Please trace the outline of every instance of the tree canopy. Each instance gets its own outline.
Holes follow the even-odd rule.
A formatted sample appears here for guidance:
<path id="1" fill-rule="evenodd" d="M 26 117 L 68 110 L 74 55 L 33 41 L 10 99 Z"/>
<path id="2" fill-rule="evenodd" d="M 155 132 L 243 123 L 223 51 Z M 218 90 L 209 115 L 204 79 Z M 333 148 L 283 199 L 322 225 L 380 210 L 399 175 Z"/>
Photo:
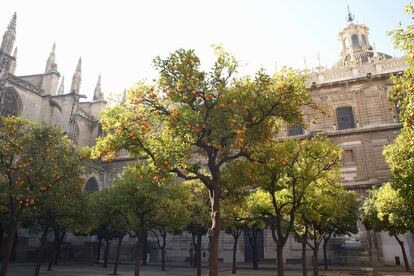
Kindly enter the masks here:
<path id="1" fill-rule="evenodd" d="M 408 261 L 403 242 L 399 236 L 413 230 L 414 228 L 413 220 L 408 220 L 407 218 L 412 212 L 412 207 L 406 204 L 404 199 L 401 195 L 399 190 L 394 189 L 390 183 L 386 183 L 381 187 L 377 189 L 375 188 L 370 191 L 369 195 L 364 202 L 361 213 L 361 218 L 366 227 L 377 232 L 385 231 L 395 238 L 401 247 L 402 252 L 407 271 L 410 270 Z"/>
<path id="2" fill-rule="evenodd" d="M 399 110 L 399 117 L 400 121 L 403 125 L 401 132 L 394 142 L 385 148 L 384 153 L 387 162 L 392 172 L 393 177 L 392 182 L 394 186 L 402 191 L 402 196 L 407 200 L 407 204 L 414 208 L 414 115 L 414 45 L 413 41 L 414 35 L 414 24 L 412 23 L 405 27 L 401 25 L 391 33 L 393 37 L 395 46 L 401 49 L 405 54 L 405 59 L 409 66 L 402 74 L 392 77 L 393 84 L 389 99 L 395 103 Z M 414 14 L 414 7 L 409 3 L 406 8 L 407 15 L 412 18 Z"/>
<path id="3" fill-rule="evenodd" d="M 278 274 L 283 276 L 283 249 L 293 229 L 296 212 L 304 203 L 307 196 L 312 197 L 315 187 L 322 187 L 326 185 L 337 185 L 340 181 L 340 169 L 339 165 L 341 150 L 325 137 L 321 136 L 316 136 L 308 140 L 285 139 L 281 141 L 271 140 L 257 147 L 250 160 L 237 160 L 230 164 L 228 170 L 233 175 L 234 181 L 238 181 L 242 186 L 257 188 L 253 195 L 252 205 L 248 209 L 258 218 L 265 221 L 270 228 L 272 235 L 277 247 L 278 257 Z"/>
<path id="4" fill-rule="evenodd" d="M 20 222 L 24 218 L 32 217 L 51 210 L 48 206 L 57 206 L 63 202 L 67 203 L 66 198 L 71 196 L 70 192 L 82 189 L 83 182 L 82 175 L 83 170 L 80 160 L 75 151 L 75 147 L 61 129 L 56 127 L 36 124 L 22 118 L 14 117 L 0 116 L 0 191 L 0 201 L 1 223 L 6 229 L 7 236 L 3 261 L 0 275 L 6 276 L 13 239 Z M 65 212 L 67 205 L 59 206 L 60 217 Z"/>
<path id="5" fill-rule="evenodd" d="M 233 160 L 250 156 L 249 147 L 262 143 L 275 136 L 282 121 L 291 123 L 300 121 L 301 108 L 310 103 L 310 96 L 305 83 L 306 77 L 296 70 L 284 69 L 271 76 L 260 69 L 254 78 L 246 77 L 241 78 L 236 76 L 238 63 L 236 59 L 220 47 L 215 47 L 217 59 L 209 72 L 202 71 L 199 59 L 192 50 L 178 50 L 163 59 L 159 57 L 154 60 L 154 65 L 159 74 L 158 79 L 151 83 L 140 82 L 129 90 L 126 104 L 106 110 L 101 117 L 102 129 L 109 134 L 98 140 L 92 152 L 92 158 L 102 158 L 108 161 L 117 156 L 119 149 L 126 149 L 134 158 L 148 157 L 159 168 L 171 172 L 186 180 L 199 179 L 209 190 L 212 222 L 209 233 L 210 243 L 209 266 L 210 276 L 218 275 L 218 249 L 221 226 L 220 213 L 221 173 L 224 165 Z"/>

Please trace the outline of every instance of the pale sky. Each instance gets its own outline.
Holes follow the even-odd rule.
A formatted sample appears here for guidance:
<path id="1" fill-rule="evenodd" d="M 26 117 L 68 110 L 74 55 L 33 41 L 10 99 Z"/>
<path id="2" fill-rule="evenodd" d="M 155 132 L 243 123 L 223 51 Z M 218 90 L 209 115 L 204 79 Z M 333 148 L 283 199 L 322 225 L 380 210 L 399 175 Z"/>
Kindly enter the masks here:
<path id="1" fill-rule="evenodd" d="M 236 56 L 243 65 L 240 74 L 253 74 L 258 68 L 263 67 L 271 73 L 275 70 L 275 63 L 278 67 L 287 66 L 303 69 L 305 56 L 309 67 L 317 66 L 317 53 L 320 53 L 322 65 L 332 66 L 339 57 L 339 45 L 336 34 L 346 25 L 347 3 L 357 22 L 366 24 L 370 29 L 370 42 L 376 44 L 377 50 L 392 55 L 401 55 L 394 49 L 387 31 L 394 29 L 401 20 L 407 20 L 403 12 L 408 0 L 216 0 L 121 0 L 115 1 L 97 0 L 14 0 L 1 2 L 0 17 L 0 34 L 4 32 L 13 13 L 17 11 L 17 37 L 15 45 L 18 49 L 17 75 L 25 75 L 43 73 L 52 44 L 56 41 L 56 58 L 59 70 L 65 77 L 65 87 L 67 93 L 79 56 L 82 56 L 82 80 L 81 93 L 91 98 L 98 74 L 102 74 L 102 90 L 107 95 L 111 92 L 119 92 L 141 79 L 151 79 L 156 76 L 152 63 L 153 58 L 159 55 L 163 57 L 179 48 L 188 48 L 195 49 L 203 64 L 209 66 L 213 59 L 211 45 L 219 43 Z"/>

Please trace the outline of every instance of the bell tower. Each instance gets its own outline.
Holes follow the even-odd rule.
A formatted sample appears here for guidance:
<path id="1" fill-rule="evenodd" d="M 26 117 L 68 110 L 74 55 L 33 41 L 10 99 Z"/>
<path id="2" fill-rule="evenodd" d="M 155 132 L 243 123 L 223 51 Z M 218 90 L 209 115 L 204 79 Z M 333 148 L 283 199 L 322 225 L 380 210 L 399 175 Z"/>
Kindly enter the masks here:
<path id="1" fill-rule="evenodd" d="M 369 42 L 368 36 L 369 34 L 369 30 L 367 26 L 363 24 L 354 23 L 354 15 L 350 11 L 348 4 L 348 14 L 346 18 L 347 22 L 347 26 L 343 30 L 339 32 L 338 37 L 341 47 L 341 51 L 340 56 L 343 57 L 354 54 L 354 53 L 363 51 L 372 50 L 372 47 Z"/>

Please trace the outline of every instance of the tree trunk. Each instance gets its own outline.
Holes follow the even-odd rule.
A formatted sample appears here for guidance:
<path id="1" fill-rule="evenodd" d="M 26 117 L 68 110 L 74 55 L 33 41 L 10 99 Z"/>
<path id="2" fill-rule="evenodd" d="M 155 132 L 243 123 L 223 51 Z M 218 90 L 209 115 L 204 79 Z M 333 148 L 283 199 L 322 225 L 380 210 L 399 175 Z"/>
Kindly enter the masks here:
<path id="1" fill-rule="evenodd" d="M 323 247 L 323 251 L 324 265 L 324 270 L 326 271 L 328 270 L 328 266 L 327 251 L 327 244 L 329 240 L 330 239 L 324 239 Z"/>
<path id="2" fill-rule="evenodd" d="M 257 251 L 257 247 L 256 240 L 255 240 L 252 245 L 252 252 L 253 266 L 253 270 L 257 270 L 258 268 L 258 262 Z"/>
<path id="3" fill-rule="evenodd" d="M 120 253 L 122 242 L 122 240 L 124 236 L 120 236 L 118 239 L 118 243 L 117 248 L 115 259 L 113 273 L 113 275 L 117 275 L 118 265 L 119 261 Z"/>
<path id="4" fill-rule="evenodd" d="M 16 232 L 13 240 L 13 244 L 11 257 L 11 261 L 16 261 L 16 253 L 18 242 L 18 234 L 16 230 Z"/>
<path id="5" fill-rule="evenodd" d="M 99 263 L 100 259 L 101 250 L 102 242 L 102 238 L 100 237 L 98 237 L 98 243 L 97 254 L 97 258 L 96 263 Z"/>
<path id="6" fill-rule="evenodd" d="M 141 261 L 142 259 L 144 248 L 145 230 L 145 229 L 143 225 L 140 227 L 140 231 L 138 236 L 137 247 L 137 251 L 135 263 L 135 267 L 134 276 L 139 276 L 140 274 Z M 141 220 L 141 224 L 145 223 L 144 222 L 142 218 Z"/>
<path id="7" fill-rule="evenodd" d="M 3 226 L 4 225 L 0 224 L 0 256 L 1 258 L 1 254 L 3 251 L 3 232 L 4 234 Z"/>
<path id="8" fill-rule="evenodd" d="M 213 182 L 214 187 L 209 191 L 211 206 L 211 213 L 212 225 L 208 232 L 209 238 L 209 276 L 218 276 L 218 268 L 219 246 L 219 240 L 221 228 L 220 207 L 220 184 L 217 180 L 214 184 Z M 214 177 L 214 173 L 212 172 L 212 173 Z"/>
<path id="9" fill-rule="evenodd" d="M 202 234 L 203 233 L 199 232 L 197 234 L 197 244 L 196 251 L 197 260 L 196 258 L 197 268 L 197 276 L 201 276 L 202 268 L 201 256 L 202 248 Z"/>
<path id="10" fill-rule="evenodd" d="M 192 233 L 192 239 L 194 250 L 193 254 L 191 254 L 192 252 L 190 248 L 190 252 L 191 264 L 195 269 L 197 266 L 197 256 L 196 258 L 197 250 L 196 236 L 198 236 L 194 233 Z"/>
<path id="11" fill-rule="evenodd" d="M 54 265 L 58 265 L 60 257 L 61 250 L 61 246 L 63 242 L 66 232 L 67 231 L 62 231 L 62 233 L 59 239 L 59 242 L 57 248 L 55 257 L 54 261 Z"/>
<path id="12" fill-rule="evenodd" d="M 252 260 L 253 270 L 257 270 L 258 269 L 258 265 L 257 246 L 257 235 L 259 231 L 258 229 L 254 228 L 253 228 L 249 230 L 244 231 L 246 232 L 244 233 L 248 236 L 249 242 L 252 248 Z"/>
<path id="13" fill-rule="evenodd" d="M 108 261 L 109 249 L 109 239 L 105 239 L 106 244 L 104 254 L 104 260 L 103 267 L 106 268 L 107 266 Z"/>
<path id="14" fill-rule="evenodd" d="M 48 264 L 47 271 L 52 271 L 52 267 L 54 262 L 55 248 L 56 246 L 55 245 L 56 241 L 54 241 L 54 243 L 51 250 L 50 250 L 48 258 L 49 260 L 48 259 Z"/>
<path id="15" fill-rule="evenodd" d="M 318 261 L 319 263 L 318 258 L 319 245 L 315 243 L 313 249 L 313 276 L 318 276 Z"/>
<path id="16" fill-rule="evenodd" d="M 283 250 L 283 246 L 277 245 L 277 266 L 278 276 L 284 276 L 284 263 Z"/>
<path id="17" fill-rule="evenodd" d="M 40 243 L 38 251 L 37 261 L 35 269 L 34 276 L 39 276 L 41 264 L 42 259 L 44 252 L 45 245 L 47 241 L 47 237 L 48 231 L 49 230 L 48 226 L 45 226 L 42 236 L 40 240 Z"/>
<path id="18" fill-rule="evenodd" d="M 302 241 L 302 264 L 303 276 L 307 276 L 307 247 L 307 239 L 306 235 L 308 234 L 305 234 Z"/>
<path id="19" fill-rule="evenodd" d="M 60 238 L 60 232 L 58 229 L 54 229 L 53 231 L 54 235 L 54 240 L 53 244 L 52 249 L 49 256 L 49 261 L 47 271 L 51 271 L 54 259 L 57 249 Z"/>
<path id="20" fill-rule="evenodd" d="M 406 272 L 410 272 L 410 268 L 409 264 L 408 259 L 405 248 L 404 243 L 403 241 L 399 239 L 397 235 L 394 235 L 394 236 L 399 244 L 400 245 L 403 257 L 405 266 L 405 270 Z"/>
<path id="21" fill-rule="evenodd" d="M 144 238 L 143 250 L 142 259 L 142 265 L 147 265 L 147 241 L 148 237 L 147 233 L 145 233 Z"/>
<path id="22" fill-rule="evenodd" d="M 7 274 L 9 264 L 12 251 L 13 244 L 15 235 L 17 231 L 17 221 L 13 221 L 9 227 L 7 231 L 7 237 L 5 241 L 3 258 L 2 260 L 2 264 L 0 272 L 0 276 L 6 276 Z"/>
<path id="23" fill-rule="evenodd" d="M 161 248 L 161 271 L 165 271 L 165 246 Z"/>
<path id="24" fill-rule="evenodd" d="M 232 274 L 236 274 L 237 264 L 237 258 L 236 260 L 237 254 L 237 248 L 238 240 L 240 235 L 233 235 L 234 241 L 233 247 L 233 251 L 232 268 Z"/>
<path id="25" fill-rule="evenodd" d="M 159 231 L 159 235 L 154 231 L 153 232 L 155 235 L 157 239 L 158 246 L 161 251 L 161 271 L 165 271 L 165 256 L 166 240 L 167 232 L 164 230 L 160 228 Z M 159 236 L 160 237 L 161 237 L 161 242 L 160 240 Z"/>

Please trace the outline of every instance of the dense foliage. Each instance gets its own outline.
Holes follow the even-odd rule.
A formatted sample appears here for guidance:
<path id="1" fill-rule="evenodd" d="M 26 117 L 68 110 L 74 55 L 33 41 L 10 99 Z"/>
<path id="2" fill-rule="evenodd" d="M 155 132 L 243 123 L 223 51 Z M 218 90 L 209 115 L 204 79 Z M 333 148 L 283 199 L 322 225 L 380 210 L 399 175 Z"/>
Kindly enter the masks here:
<path id="1" fill-rule="evenodd" d="M 232 181 L 240 183 L 245 187 L 252 187 L 256 188 L 250 199 L 251 205 L 248 209 L 249 216 L 256 218 L 253 222 L 264 221 L 271 231 L 277 249 L 278 265 L 278 275 L 283 275 L 283 249 L 293 229 L 297 211 L 303 205 L 308 197 L 313 197 L 317 186 L 324 193 L 328 186 L 340 184 L 340 172 L 339 168 L 340 154 L 340 148 L 331 143 L 326 137 L 317 136 L 307 140 L 301 140 L 286 139 L 282 141 L 272 140 L 257 147 L 250 160 L 237 160 L 231 163 L 227 169 L 232 176 Z"/>
<path id="2" fill-rule="evenodd" d="M 402 197 L 406 199 L 406 203 L 414 208 L 414 115 L 414 45 L 413 41 L 414 35 L 414 24 L 412 23 L 404 28 L 402 25 L 391 33 L 393 36 L 395 46 L 400 48 L 405 54 L 406 61 L 409 66 L 402 75 L 392 77 L 393 85 L 390 95 L 390 100 L 394 102 L 399 108 L 399 118 L 403 126 L 401 132 L 394 142 L 385 148 L 384 153 L 387 162 L 393 174 L 392 185 L 402 191 Z M 414 7 L 410 3 L 406 8 L 407 15 L 412 18 L 414 14 Z"/>
<path id="3" fill-rule="evenodd" d="M 127 104 L 106 110 L 101 118 L 102 128 L 108 135 L 98 141 L 92 152 L 92 157 L 97 158 L 101 157 L 108 161 L 117 156 L 119 149 L 126 149 L 135 158 L 148 157 L 159 168 L 171 172 L 186 180 L 199 179 L 209 190 L 212 222 L 209 233 L 210 242 L 209 263 L 209 272 L 212 276 L 218 274 L 218 245 L 221 226 L 220 211 L 220 194 L 222 190 L 221 172 L 227 162 L 249 156 L 253 146 L 264 143 L 276 135 L 282 120 L 292 123 L 300 121 L 300 111 L 303 106 L 310 103 L 310 97 L 305 85 L 305 77 L 294 70 L 285 69 L 271 76 L 260 70 L 254 77 L 237 78 L 235 74 L 238 66 L 236 59 L 219 47 L 215 47 L 217 58 L 210 72 L 202 71 L 199 59 L 192 50 L 178 50 L 166 58 L 155 58 L 154 64 L 159 73 L 159 78 L 152 83 L 141 82 L 130 89 Z"/>
<path id="4" fill-rule="evenodd" d="M 397 240 L 401 248 L 406 269 L 406 271 L 410 271 L 409 263 L 403 241 L 399 235 L 405 234 L 409 231 L 413 231 L 414 227 L 412 220 L 408 220 L 407 218 L 412 212 L 412 207 L 405 204 L 405 201 L 400 192 L 401 191 L 394 189 L 388 182 L 378 189 L 371 190 L 363 205 L 361 214 L 362 220 L 368 229 L 371 229 L 377 232 L 386 231 Z"/>
<path id="5" fill-rule="evenodd" d="M 0 275 L 5 276 L 7 272 L 14 237 L 23 218 L 31 219 L 36 218 L 47 228 L 52 219 L 56 222 L 64 223 L 73 211 L 68 209 L 68 205 L 61 205 L 69 202 L 66 197 L 72 197 L 71 193 L 79 191 L 83 189 L 82 170 L 80 160 L 75 152 L 74 146 L 60 128 L 35 124 L 21 118 L 0 116 L 0 201 L 1 223 L 7 235 L 4 247 L 4 256 Z"/>

